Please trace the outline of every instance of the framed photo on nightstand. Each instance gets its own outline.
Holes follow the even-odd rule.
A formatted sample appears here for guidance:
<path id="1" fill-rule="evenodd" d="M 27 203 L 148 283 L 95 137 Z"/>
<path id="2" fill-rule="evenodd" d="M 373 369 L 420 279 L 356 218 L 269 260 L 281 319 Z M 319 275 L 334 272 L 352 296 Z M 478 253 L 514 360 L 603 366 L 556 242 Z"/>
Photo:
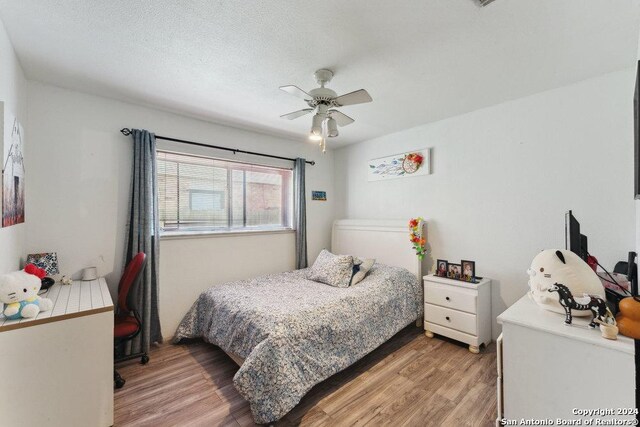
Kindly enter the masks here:
<path id="1" fill-rule="evenodd" d="M 475 276 L 475 261 L 463 260 L 461 262 L 462 267 L 461 280 L 468 281 L 466 282 L 471 282 L 474 280 Z"/>
<path id="2" fill-rule="evenodd" d="M 445 260 L 438 259 L 436 265 L 436 276 L 443 277 L 447 277 L 448 266 L 448 262 L 449 261 Z"/>
<path id="3" fill-rule="evenodd" d="M 448 263 L 447 270 L 448 272 L 447 277 L 451 279 L 455 279 L 459 280 L 461 277 L 461 264 Z"/>

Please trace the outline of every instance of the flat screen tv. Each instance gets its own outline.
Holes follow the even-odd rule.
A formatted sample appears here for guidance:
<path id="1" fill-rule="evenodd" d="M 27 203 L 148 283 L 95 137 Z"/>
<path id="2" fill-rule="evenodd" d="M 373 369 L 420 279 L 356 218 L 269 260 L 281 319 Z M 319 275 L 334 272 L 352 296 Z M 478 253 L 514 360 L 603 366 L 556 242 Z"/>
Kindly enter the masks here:
<path id="1" fill-rule="evenodd" d="M 570 209 L 565 215 L 565 248 L 573 252 L 586 262 L 588 257 L 588 248 L 587 237 L 581 233 L 579 223 L 573 215 Z"/>

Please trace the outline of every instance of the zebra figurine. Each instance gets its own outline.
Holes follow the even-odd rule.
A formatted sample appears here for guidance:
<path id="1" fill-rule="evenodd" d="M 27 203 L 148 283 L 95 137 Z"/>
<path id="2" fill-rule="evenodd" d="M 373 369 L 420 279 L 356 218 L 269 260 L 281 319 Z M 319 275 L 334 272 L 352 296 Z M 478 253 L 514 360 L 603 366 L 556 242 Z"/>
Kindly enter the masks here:
<path id="1" fill-rule="evenodd" d="M 559 297 L 559 302 L 566 312 L 565 324 L 570 325 L 572 322 L 572 315 L 571 310 L 589 310 L 594 314 L 591 322 L 588 326 L 591 328 L 595 328 L 596 324 L 595 320 L 598 319 L 606 323 L 606 316 L 608 312 L 608 309 L 604 300 L 596 296 L 589 295 L 585 295 L 583 303 L 578 303 L 567 286 L 556 282 L 555 284 L 550 286 L 547 292 L 557 292 Z M 588 297 L 589 301 L 585 301 Z"/>

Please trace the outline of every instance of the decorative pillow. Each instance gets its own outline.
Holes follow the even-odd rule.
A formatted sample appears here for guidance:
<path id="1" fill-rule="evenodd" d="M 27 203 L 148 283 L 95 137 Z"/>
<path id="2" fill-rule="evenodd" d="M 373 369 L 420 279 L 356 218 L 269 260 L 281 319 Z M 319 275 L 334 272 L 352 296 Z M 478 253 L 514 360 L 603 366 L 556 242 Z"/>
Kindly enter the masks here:
<path id="1" fill-rule="evenodd" d="M 376 259 L 366 259 L 360 262 L 357 266 L 358 270 L 356 271 L 354 266 L 354 273 L 351 279 L 350 285 L 352 286 L 358 283 L 363 280 L 370 270 L 375 263 Z"/>
<path id="2" fill-rule="evenodd" d="M 58 253 L 53 252 L 47 253 L 29 254 L 27 257 L 26 264 L 33 264 L 39 268 L 44 269 L 47 275 L 52 275 L 59 274 L 59 271 L 57 254 Z"/>
<path id="3" fill-rule="evenodd" d="M 353 277 L 359 270 L 362 263 L 363 262 L 359 257 L 353 256 L 353 265 L 352 274 L 351 278 L 350 283 L 351 284 Z"/>
<path id="4" fill-rule="evenodd" d="M 307 277 L 310 280 L 312 280 L 336 287 L 345 288 L 350 285 L 354 263 L 352 255 L 335 255 L 326 250 L 322 250 L 313 265 L 309 270 Z"/>

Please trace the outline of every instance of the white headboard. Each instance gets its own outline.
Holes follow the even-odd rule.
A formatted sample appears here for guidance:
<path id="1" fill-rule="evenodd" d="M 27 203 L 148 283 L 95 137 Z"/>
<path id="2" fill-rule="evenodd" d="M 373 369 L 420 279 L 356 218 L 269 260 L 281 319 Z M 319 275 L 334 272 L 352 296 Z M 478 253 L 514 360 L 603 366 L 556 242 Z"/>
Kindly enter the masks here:
<path id="1" fill-rule="evenodd" d="M 405 268 L 415 275 L 420 280 L 422 279 L 421 268 L 421 261 L 416 255 L 409 238 L 408 220 L 336 220 L 333 225 L 332 234 L 332 253 L 353 255 L 364 258 L 375 258 L 376 262 Z"/>

